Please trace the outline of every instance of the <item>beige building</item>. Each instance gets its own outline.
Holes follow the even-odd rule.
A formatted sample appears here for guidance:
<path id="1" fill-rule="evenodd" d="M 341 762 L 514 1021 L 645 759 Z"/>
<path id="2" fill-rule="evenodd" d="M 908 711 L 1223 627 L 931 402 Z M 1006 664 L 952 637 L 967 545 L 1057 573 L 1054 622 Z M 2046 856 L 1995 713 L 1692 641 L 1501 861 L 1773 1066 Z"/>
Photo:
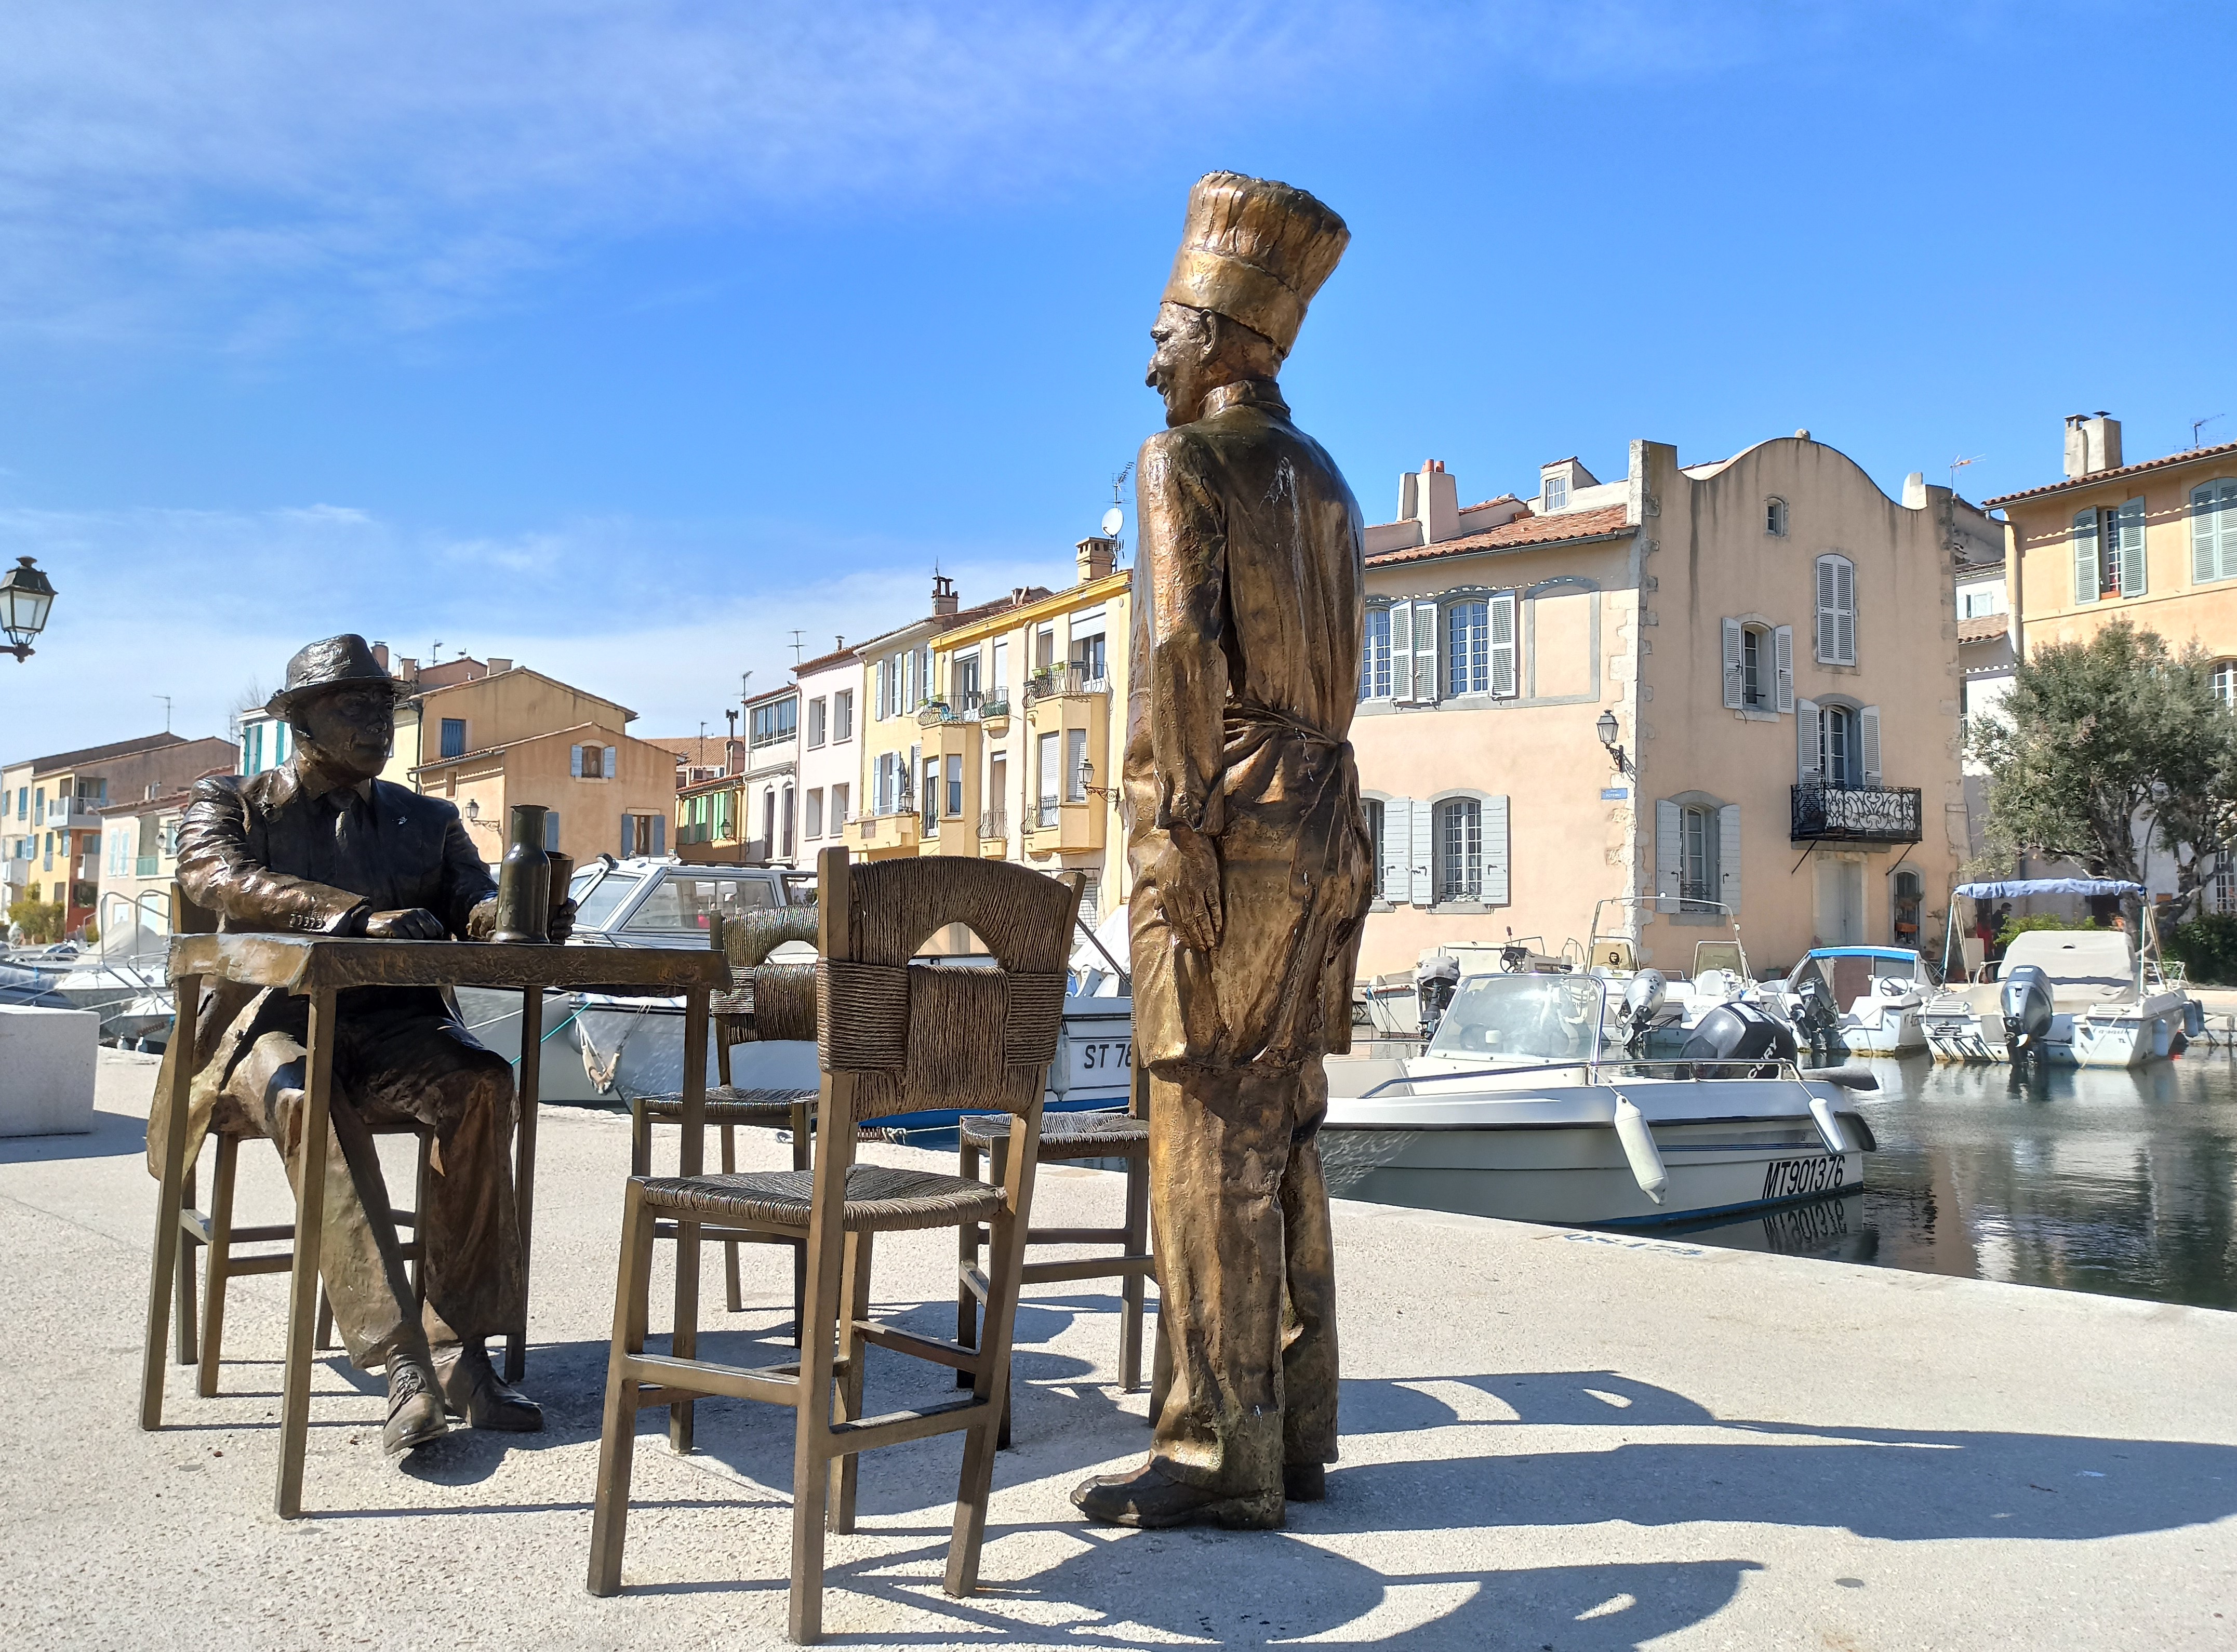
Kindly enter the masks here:
<path id="1" fill-rule="evenodd" d="M 1603 484 L 1574 458 L 1541 466 L 1536 492 L 1463 507 L 1442 463 L 1402 479 L 1397 519 L 1368 529 L 1367 628 L 1354 744 L 1378 845 L 1379 883 L 1360 964 L 1363 974 L 1401 969 L 1441 943 L 1533 939 L 1551 953 L 1587 938 L 1602 898 L 1640 902 L 1610 926 L 1629 930 L 1642 963 L 1688 971 L 1695 942 L 1723 933 L 1719 904 L 1736 912 L 1754 966 L 1789 965 L 1814 943 L 1928 943 L 1938 935 L 1965 842 L 1951 559 L 1970 545 L 1987 554 L 2001 530 L 1972 507 L 1914 474 L 1896 501 L 1843 454 L 1798 432 L 1713 464 L 1682 466 L 1670 446 L 1633 441 L 1624 476 Z"/>
<path id="2" fill-rule="evenodd" d="M 843 840 L 848 822 L 853 817 L 862 769 L 858 709 L 863 703 L 865 673 L 861 658 L 837 637 L 833 652 L 797 664 L 793 675 L 802 699 L 799 762 L 802 864 L 808 864 L 822 848 Z"/>

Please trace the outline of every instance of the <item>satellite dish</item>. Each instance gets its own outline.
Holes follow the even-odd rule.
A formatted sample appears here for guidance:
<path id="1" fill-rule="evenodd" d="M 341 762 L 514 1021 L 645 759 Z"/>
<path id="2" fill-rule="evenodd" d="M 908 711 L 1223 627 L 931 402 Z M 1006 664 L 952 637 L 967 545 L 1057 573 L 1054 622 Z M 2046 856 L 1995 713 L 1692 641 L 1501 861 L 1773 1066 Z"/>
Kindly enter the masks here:
<path id="1" fill-rule="evenodd" d="M 1114 504 L 1104 514 L 1101 519 L 1101 528 L 1105 538 L 1117 538 L 1125 521 L 1122 507 Z"/>

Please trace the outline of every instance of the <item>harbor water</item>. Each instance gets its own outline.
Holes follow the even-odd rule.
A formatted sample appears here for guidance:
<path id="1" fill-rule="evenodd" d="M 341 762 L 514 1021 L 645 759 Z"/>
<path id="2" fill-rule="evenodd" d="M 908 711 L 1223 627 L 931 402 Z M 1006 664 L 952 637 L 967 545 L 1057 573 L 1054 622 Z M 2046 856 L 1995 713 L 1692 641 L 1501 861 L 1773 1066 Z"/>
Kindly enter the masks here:
<path id="1" fill-rule="evenodd" d="M 1883 1092 L 1864 1112 L 1878 1140 L 1862 1194 L 1789 1207 L 1744 1221 L 1655 1231 L 1694 1242 L 2214 1308 L 2237 1308 L 2237 1058 L 2227 1050 L 2200 1050 L 2139 1070 L 2057 1070 L 2025 1078 L 2003 1067 L 1938 1067 L 1925 1057 L 1871 1062 Z"/>

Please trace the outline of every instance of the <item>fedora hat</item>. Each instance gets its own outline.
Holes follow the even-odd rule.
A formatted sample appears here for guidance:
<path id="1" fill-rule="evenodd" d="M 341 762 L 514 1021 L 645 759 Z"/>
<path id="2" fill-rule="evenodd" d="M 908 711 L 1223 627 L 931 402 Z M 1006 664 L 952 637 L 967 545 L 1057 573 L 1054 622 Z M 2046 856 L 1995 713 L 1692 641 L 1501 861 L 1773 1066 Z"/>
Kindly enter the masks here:
<path id="1" fill-rule="evenodd" d="M 365 684 L 385 688 L 399 699 L 412 692 L 408 686 L 389 674 L 376 659 L 362 636 L 346 634 L 313 643 L 296 651 L 287 664 L 284 686 L 266 702 L 267 712 L 286 719 L 300 703 L 332 689 Z"/>

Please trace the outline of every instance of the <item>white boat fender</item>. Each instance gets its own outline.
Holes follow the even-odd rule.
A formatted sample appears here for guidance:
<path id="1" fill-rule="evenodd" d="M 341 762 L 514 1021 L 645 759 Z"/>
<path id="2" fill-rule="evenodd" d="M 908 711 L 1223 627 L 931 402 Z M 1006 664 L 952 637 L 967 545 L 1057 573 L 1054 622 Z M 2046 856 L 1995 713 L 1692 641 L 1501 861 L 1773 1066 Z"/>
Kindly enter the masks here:
<path id="1" fill-rule="evenodd" d="M 2188 999 L 2183 1002 L 2182 1026 L 2185 1037 L 2194 1040 L 2202 1037 L 2205 1031 L 2205 1019 L 2202 1006 L 2196 999 Z"/>
<path id="2" fill-rule="evenodd" d="M 1614 1127 L 1639 1187 L 1657 1206 L 1662 1202 L 1668 1182 L 1668 1173 L 1653 1137 L 1648 1122 L 1639 1108 L 1619 1092 L 1614 1113 Z"/>
<path id="3" fill-rule="evenodd" d="M 1812 1094 L 1810 1100 L 1809 1109 L 1828 1151 L 1838 1157 L 1851 1151 L 1847 1140 L 1844 1128 L 1835 1109 L 1836 1104 L 1827 1098 Z"/>

